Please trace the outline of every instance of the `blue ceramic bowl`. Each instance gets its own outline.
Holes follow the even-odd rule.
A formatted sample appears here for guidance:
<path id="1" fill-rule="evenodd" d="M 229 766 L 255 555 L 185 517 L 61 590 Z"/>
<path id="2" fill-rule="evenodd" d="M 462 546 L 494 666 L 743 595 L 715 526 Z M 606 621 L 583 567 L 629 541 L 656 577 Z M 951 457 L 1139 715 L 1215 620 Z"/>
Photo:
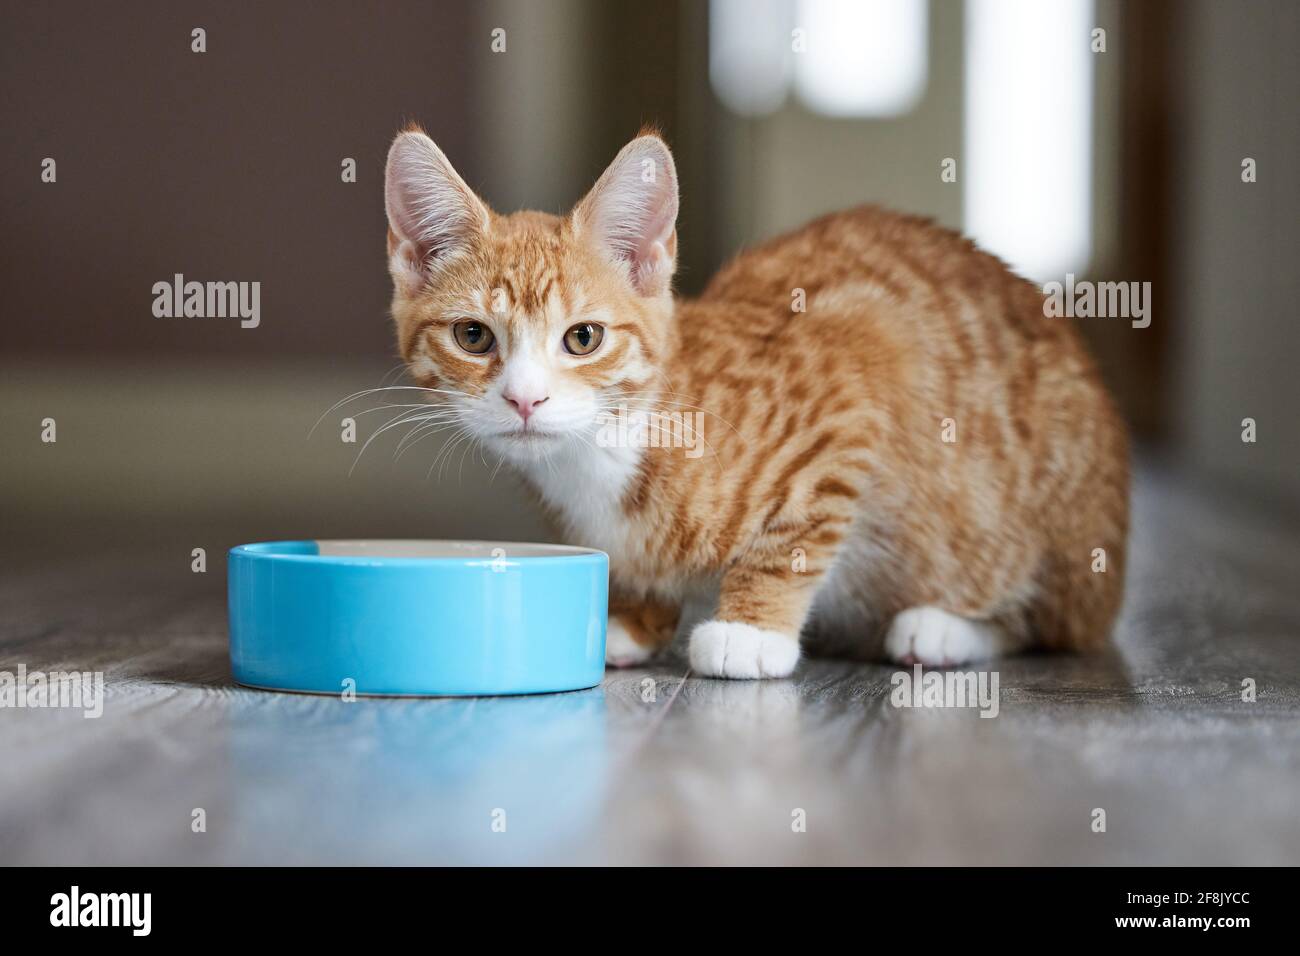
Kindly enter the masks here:
<path id="1" fill-rule="evenodd" d="M 555 545 L 448 541 L 320 541 L 263 542 L 235 547 L 229 553 L 228 594 L 232 669 L 237 683 L 264 689 L 340 694 L 349 689 L 369 695 L 488 695 L 567 691 L 595 686 L 603 678 L 609 558 L 600 551 Z"/>

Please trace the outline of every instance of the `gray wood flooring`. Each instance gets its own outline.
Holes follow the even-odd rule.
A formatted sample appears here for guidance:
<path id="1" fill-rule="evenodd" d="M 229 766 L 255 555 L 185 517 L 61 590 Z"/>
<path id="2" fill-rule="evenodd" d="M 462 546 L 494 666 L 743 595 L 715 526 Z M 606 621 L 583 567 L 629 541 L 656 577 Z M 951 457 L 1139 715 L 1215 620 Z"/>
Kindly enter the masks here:
<path id="1" fill-rule="evenodd" d="M 790 680 L 762 683 L 694 679 L 678 653 L 646 669 L 609 673 L 603 687 L 575 694 L 475 700 L 341 700 L 243 690 L 228 677 L 223 576 L 170 572 L 110 550 L 9 561 L 0 584 L 0 670 L 103 670 L 108 696 L 99 720 L 64 709 L 0 709 L 0 862 L 11 864 L 565 863 L 1080 864 L 1300 864 L 1300 535 L 1248 503 L 1195 496 L 1162 477 L 1147 476 L 1138 484 L 1129 597 L 1113 651 L 1093 659 L 1028 656 L 999 663 L 1000 712 L 991 720 L 972 710 L 901 709 L 890 705 L 892 666 L 812 659 Z M 1255 681 L 1256 701 L 1241 700 L 1245 679 Z M 1092 830 L 1097 808 L 1105 810 L 1106 832 Z M 192 829 L 199 808 L 207 827 Z"/>

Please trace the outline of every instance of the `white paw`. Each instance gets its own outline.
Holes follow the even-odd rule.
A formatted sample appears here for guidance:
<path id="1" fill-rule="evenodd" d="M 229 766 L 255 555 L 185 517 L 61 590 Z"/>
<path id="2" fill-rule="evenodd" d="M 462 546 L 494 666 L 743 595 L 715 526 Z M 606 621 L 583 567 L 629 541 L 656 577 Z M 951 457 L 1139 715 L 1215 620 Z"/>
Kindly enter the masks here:
<path id="1" fill-rule="evenodd" d="M 760 629 L 744 623 L 713 620 L 698 624 L 691 635 L 689 653 L 691 667 L 702 676 L 748 679 L 786 677 L 793 671 L 799 659 L 800 649 L 797 638 L 780 632 Z"/>
<path id="2" fill-rule="evenodd" d="M 606 638 L 606 665 L 617 668 L 637 666 L 650 658 L 655 650 L 636 642 L 626 628 L 615 617 L 608 618 Z"/>
<path id="3" fill-rule="evenodd" d="M 951 666 L 995 657 L 1010 650 L 1010 642 L 1004 632 L 994 625 L 968 619 L 928 605 L 908 609 L 897 614 L 890 626 L 885 641 L 886 654 L 895 662 L 936 666 Z"/>

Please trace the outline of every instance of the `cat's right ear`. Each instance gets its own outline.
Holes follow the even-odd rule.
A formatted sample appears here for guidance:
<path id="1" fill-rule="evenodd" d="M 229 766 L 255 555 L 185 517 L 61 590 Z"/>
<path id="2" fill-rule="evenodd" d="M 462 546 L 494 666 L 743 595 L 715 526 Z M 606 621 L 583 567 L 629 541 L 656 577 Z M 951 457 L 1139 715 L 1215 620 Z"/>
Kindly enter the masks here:
<path id="1" fill-rule="evenodd" d="M 422 132 L 411 130 L 398 135 L 389 151 L 385 175 L 385 201 L 389 227 L 389 247 L 390 271 L 399 287 L 409 293 L 417 291 L 432 274 L 469 248 L 489 223 L 490 212 L 458 174 L 436 144 Z"/>

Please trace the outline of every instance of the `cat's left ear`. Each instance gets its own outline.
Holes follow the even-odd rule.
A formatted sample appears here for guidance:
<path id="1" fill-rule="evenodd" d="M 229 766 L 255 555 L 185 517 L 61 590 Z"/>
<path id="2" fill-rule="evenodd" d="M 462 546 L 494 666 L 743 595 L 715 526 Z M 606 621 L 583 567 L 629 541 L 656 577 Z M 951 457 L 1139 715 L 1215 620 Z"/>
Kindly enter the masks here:
<path id="1" fill-rule="evenodd" d="M 675 166 L 667 145 L 656 135 L 642 135 L 625 146 L 584 199 L 573 210 L 572 221 L 578 234 L 593 241 L 608 259 L 623 269 L 635 289 L 643 296 L 669 295 L 676 255 L 675 223 L 678 210 L 678 190 Z"/>

